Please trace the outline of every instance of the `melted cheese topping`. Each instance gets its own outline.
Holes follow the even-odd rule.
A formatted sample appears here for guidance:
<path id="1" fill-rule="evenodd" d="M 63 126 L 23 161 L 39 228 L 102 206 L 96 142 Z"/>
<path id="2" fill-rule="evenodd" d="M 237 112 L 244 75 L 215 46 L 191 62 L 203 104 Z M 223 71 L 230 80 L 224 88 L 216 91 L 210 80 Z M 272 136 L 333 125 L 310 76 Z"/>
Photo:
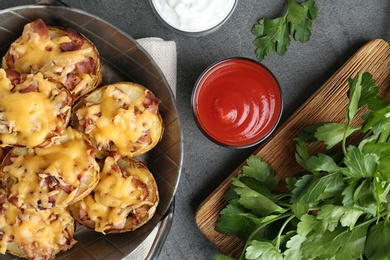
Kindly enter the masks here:
<path id="1" fill-rule="evenodd" d="M 83 192 L 90 185 L 91 190 L 97 184 L 98 178 L 96 178 L 98 167 L 97 163 L 91 155 L 89 148 L 85 146 L 85 141 L 79 137 L 78 139 L 68 140 L 64 143 L 55 144 L 50 146 L 41 148 L 29 149 L 27 154 L 20 155 L 12 159 L 12 164 L 4 166 L 3 171 L 5 175 L 13 181 L 13 185 L 10 187 L 9 198 L 16 197 L 18 206 L 25 208 L 38 208 L 65 207 L 71 203 L 85 196 Z M 69 136 L 76 131 L 69 128 L 65 131 L 65 135 L 70 132 Z"/>
<path id="2" fill-rule="evenodd" d="M 0 240 L 0 253 L 5 255 L 9 243 L 14 243 L 23 248 L 30 258 L 37 255 L 45 255 L 49 253 L 53 257 L 58 252 L 59 252 L 62 245 L 71 246 L 66 244 L 71 241 L 74 230 L 74 220 L 69 213 L 67 209 L 63 208 L 59 208 L 41 211 L 37 211 L 30 209 L 21 211 L 10 203 L 6 203 L 2 205 L 4 208 L 3 214 L 0 214 L 0 230 L 3 236 Z"/>
<path id="3" fill-rule="evenodd" d="M 119 153 L 124 156 L 134 156 L 132 152 L 135 152 L 141 147 L 149 145 L 149 143 L 143 143 L 139 141 L 142 136 L 149 135 L 154 143 L 160 138 L 162 130 L 162 124 L 158 115 L 147 110 L 143 104 L 148 90 L 145 89 L 132 91 L 129 95 L 114 85 L 108 85 L 102 92 L 99 103 L 87 103 L 85 107 L 80 108 L 76 111 L 78 119 L 92 119 L 94 124 L 90 133 L 87 133 L 96 143 L 99 150 L 109 150 L 107 147 L 111 141 Z"/>
<path id="4" fill-rule="evenodd" d="M 82 46 L 80 50 L 68 51 L 61 50 L 60 43 L 71 42 L 71 39 L 65 35 L 65 31 L 61 29 L 49 27 L 49 31 L 50 37 L 41 37 L 39 33 L 30 28 L 30 24 L 26 24 L 22 35 L 18 40 L 11 44 L 9 51 L 9 54 L 13 56 L 14 63 L 10 68 L 22 73 L 32 73 L 41 72 L 45 77 L 54 79 L 64 84 L 67 82 L 68 74 L 73 72 L 77 63 L 88 57 L 92 57 L 98 64 L 99 60 L 97 52 L 93 45 L 89 43 Z M 80 94 L 90 83 L 92 88 L 95 81 L 96 75 L 83 74 L 79 73 L 78 74 L 81 78 L 81 82 L 77 83 L 74 89 L 70 89 L 71 93 Z M 6 64 L 5 59 L 2 64 Z"/>
<path id="5" fill-rule="evenodd" d="M 101 180 L 95 188 L 93 192 L 78 203 L 87 213 L 90 219 L 95 222 L 95 230 L 99 232 L 103 232 L 107 229 L 113 227 L 119 229 L 123 228 L 126 222 L 126 217 L 135 209 L 144 206 L 153 207 L 157 202 L 158 193 L 157 188 L 154 184 L 154 179 L 152 175 L 143 164 L 139 165 L 128 165 L 124 170 L 125 176 L 120 172 L 114 170 L 112 166 L 116 164 L 115 158 L 107 157 L 101 175 Z"/>
<path id="6" fill-rule="evenodd" d="M 59 36 L 54 38 L 50 37 L 46 38 L 42 37 L 37 33 L 30 30 L 27 24 L 21 38 L 12 44 L 9 53 L 15 57 L 14 65 L 20 73 L 28 73 L 40 71 L 40 69 L 46 66 L 47 69 L 57 72 L 61 71 L 68 72 L 74 70 L 74 65 L 85 57 L 83 52 L 77 51 L 67 51 L 65 52 L 60 49 L 60 44 L 66 42 L 72 42 L 68 36 Z M 64 77 L 64 75 L 60 75 L 60 79 Z"/>
<path id="7" fill-rule="evenodd" d="M 6 145 L 22 145 L 32 147 L 41 144 L 49 136 L 59 129 L 60 131 L 64 126 L 64 119 L 60 115 L 63 113 L 70 113 L 70 106 L 63 106 L 62 103 L 67 99 L 67 92 L 58 88 L 56 84 L 44 79 L 41 73 L 34 75 L 31 74 L 27 76 L 26 80 L 19 84 L 13 85 L 6 75 L 6 71 L 0 68 L 0 140 Z M 34 91 L 24 93 L 20 93 L 32 86 L 37 87 L 38 92 Z"/>
<path id="8" fill-rule="evenodd" d="M 15 68 L 19 69 L 21 73 L 27 73 L 39 71 L 42 67 L 47 66 L 56 69 L 61 67 L 65 71 L 70 69 L 73 70 L 73 66 L 84 58 L 83 53 L 78 51 L 63 51 L 59 48 L 59 44 L 65 42 L 70 42 L 69 37 L 65 36 L 52 39 L 49 38 L 45 39 L 41 37 L 38 33 L 30 33 L 28 40 L 27 37 L 23 37 L 21 42 L 13 43 L 12 45 L 11 54 L 18 58 L 15 61 Z"/>

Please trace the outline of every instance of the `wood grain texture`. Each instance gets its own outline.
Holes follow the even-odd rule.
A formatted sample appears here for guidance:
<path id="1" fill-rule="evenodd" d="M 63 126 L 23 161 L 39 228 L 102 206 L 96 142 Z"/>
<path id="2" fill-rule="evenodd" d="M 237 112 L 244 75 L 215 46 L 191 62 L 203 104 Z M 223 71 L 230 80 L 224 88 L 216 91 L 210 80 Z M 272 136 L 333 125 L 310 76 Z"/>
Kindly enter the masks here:
<path id="1" fill-rule="evenodd" d="M 275 189 L 279 192 L 286 192 L 287 190 L 284 179 L 293 175 L 301 169 L 295 159 L 295 143 L 293 140 L 294 136 L 304 127 L 315 123 L 332 121 L 333 122 L 345 122 L 344 115 L 348 103 L 347 92 L 349 88 L 348 82 L 348 78 L 354 77 L 358 72 L 365 71 L 371 73 L 377 84 L 380 88 L 380 94 L 388 99 L 390 98 L 390 44 L 382 39 L 376 39 L 367 43 L 363 46 L 340 68 L 287 120 L 280 126 L 276 130 L 254 153 L 272 167 L 282 180 L 280 185 Z M 199 206 L 195 214 L 195 221 L 201 232 L 224 254 L 234 257 L 238 257 L 244 245 L 245 242 L 233 236 L 228 236 L 218 233 L 214 229 L 219 216 L 219 212 L 227 205 L 223 197 L 231 185 L 231 178 L 241 172 L 245 162 L 243 162 L 240 166 L 225 179 L 216 190 L 207 197 Z M 312 149 L 322 149 L 319 147 L 312 147 Z"/>

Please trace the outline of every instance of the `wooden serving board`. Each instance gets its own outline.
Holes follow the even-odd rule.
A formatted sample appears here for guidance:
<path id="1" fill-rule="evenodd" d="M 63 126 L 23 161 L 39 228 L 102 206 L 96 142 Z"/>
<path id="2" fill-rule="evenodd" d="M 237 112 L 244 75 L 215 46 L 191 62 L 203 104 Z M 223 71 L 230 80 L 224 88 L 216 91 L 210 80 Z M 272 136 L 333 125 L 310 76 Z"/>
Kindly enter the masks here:
<path id="1" fill-rule="evenodd" d="M 300 170 L 300 166 L 296 163 L 295 156 L 295 143 L 292 138 L 304 127 L 315 123 L 331 121 L 336 122 L 344 122 L 344 114 L 348 103 L 347 92 L 349 88 L 348 82 L 348 78 L 354 77 L 358 72 L 365 71 L 371 73 L 380 89 L 382 97 L 390 98 L 390 44 L 382 39 L 376 39 L 367 43 L 362 47 L 330 78 L 282 125 L 253 153 L 269 164 L 279 176 L 283 183 L 277 187 L 277 192 L 283 192 L 287 191 L 284 179 L 293 175 Z M 244 161 L 228 178 L 221 183 L 219 187 L 204 200 L 197 209 L 195 216 L 196 223 L 203 234 L 224 254 L 234 257 L 238 257 L 243 248 L 244 242 L 236 237 L 223 235 L 214 230 L 220 211 L 227 205 L 223 197 L 230 187 L 232 177 L 240 173 L 245 163 Z"/>

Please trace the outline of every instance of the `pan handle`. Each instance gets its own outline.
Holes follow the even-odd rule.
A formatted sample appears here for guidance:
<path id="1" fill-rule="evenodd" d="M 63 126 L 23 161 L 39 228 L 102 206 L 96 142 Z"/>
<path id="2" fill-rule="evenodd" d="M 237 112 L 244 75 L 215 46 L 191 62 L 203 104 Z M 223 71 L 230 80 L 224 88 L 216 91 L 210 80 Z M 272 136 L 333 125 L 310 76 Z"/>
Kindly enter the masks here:
<path id="1" fill-rule="evenodd" d="M 69 7 L 70 6 L 60 0 L 35 0 L 36 4 L 39 5 L 57 5 Z"/>

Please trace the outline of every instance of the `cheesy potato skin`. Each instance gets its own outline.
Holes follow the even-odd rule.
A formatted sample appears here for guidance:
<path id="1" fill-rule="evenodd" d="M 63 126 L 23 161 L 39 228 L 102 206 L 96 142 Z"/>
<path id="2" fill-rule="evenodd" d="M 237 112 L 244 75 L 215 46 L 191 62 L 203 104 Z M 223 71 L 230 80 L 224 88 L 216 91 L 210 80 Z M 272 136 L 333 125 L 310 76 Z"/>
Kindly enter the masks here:
<path id="1" fill-rule="evenodd" d="M 0 253 L 3 254 L 7 252 L 20 258 L 33 259 L 55 259 L 55 255 L 61 251 L 65 251 L 71 248 L 77 242 L 73 237 L 75 230 L 75 222 L 67 208 L 55 208 L 41 211 L 37 211 L 33 209 L 29 209 L 21 210 L 9 202 L 6 197 L 4 189 L 0 189 Z"/>
<path id="2" fill-rule="evenodd" d="M 73 101 L 69 92 L 59 83 L 51 80 L 45 79 L 41 73 L 33 74 L 21 74 L 13 70 L 0 68 L 0 143 L 2 147 L 13 146 L 24 146 L 33 147 L 46 145 L 52 141 L 52 138 L 59 136 L 69 123 Z"/>
<path id="3" fill-rule="evenodd" d="M 131 82 L 119 82 L 112 84 L 103 86 L 90 93 L 78 101 L 72 109 L 71 123 L 73 127 L 87 135 L 97 150 L 97 158 L 104 158 L 118 153 L 121 157 L 135 157 L 144 154 L 154 148 L 161 139 L 164 131 L 164 125 L 159 110 L 160 100 L 148 89 L 142 85 Z"/>
<path id="4" fill-rule="evenodd" d="M 2 60 L 2 67 L 6 69 L 11 69 L 23 74 L 33 74 L 40 72 L 47 78 L 57 81 L 64 85 L 70 92 L 74 100 L 91 91 L 101 84 L 102 78 L 100 55 L 95 45 L 86 37 L 77 31 L 70 28 L 65 28 L 53 26 L 47 26 L 40 18 L 25 25 L 22 34 L 17 40 L 13 42 Z"/>
<path id="5" fill-rule="evenodd" d="M 21 209 L 34 209 L 38 211 L 53 208 L 66 207 L 88 195 L 98 183 L 100 177 L 99 172 L 100 168 L 95 159 L 95 150 L 89 141 L 83 134 L 78 131 L 68 127 L 61 136 L 57 138 L 53 144 L 43 147 L 32 148 L 24 147 L 14 148 L 9 151 L 2 162 L 0 169 L 0 185 L 4 187 L 7 193 L 7 198 L 10 203 Z"/>
<path id="6" fill-rule="evenodd" d="M 100 175 L 100 181 L 93 191 L 85 198 L 73 204 L 69 207 L 72 215 L 78 223 L 103 234 L 116 233 L 120 233 L 134 230 L 140 227 L 149 221 L 155 213 L 159 200 L 159 194 L 156 182 L 153 175 L 148 169 L 144 163 L 130 158 L 107 157 L 104 162 Z"/>

